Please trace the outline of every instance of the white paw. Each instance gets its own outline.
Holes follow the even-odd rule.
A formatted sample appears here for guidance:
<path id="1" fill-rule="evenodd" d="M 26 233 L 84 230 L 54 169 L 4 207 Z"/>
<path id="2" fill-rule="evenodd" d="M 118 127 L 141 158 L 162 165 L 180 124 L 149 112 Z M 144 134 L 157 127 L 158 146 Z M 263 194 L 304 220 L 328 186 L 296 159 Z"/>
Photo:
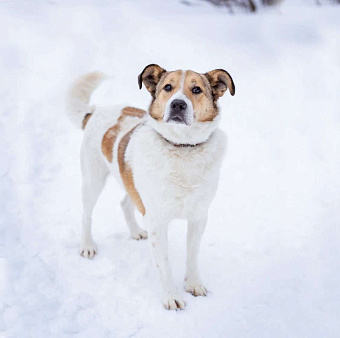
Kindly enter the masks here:
<path id="1" fill-rule="evenodd" d="M 97 248 L 95 243 L 94 243 L 92 239 L 83 242 L 80 248 L 80 254 L 84 257 L 90 259 L 92 259 L 97 252 Z"/>
<path id="2" fill-rule="evenodd" d="M 182 310 L 185 308 L 186 304 L 179 294 L 170 294 L 163 298 L 163 304 L 166 310 Z"/>
<path id="3" fill-rule="evenodd" d="M 194 296 L 206 296 L 207 294 L 207 290 L 200 280 L 187 280 L 185 283 L 185 290 L 190 293 Z"/>
<path id="4" fill-rule="evenodd" d="M 148 235 L 147 231 L 141 228 L 138 228 L 137 230 L 131 233 L 131 237 L 136 240 L 145 239 L 149 238 L 148 237 Z"/>

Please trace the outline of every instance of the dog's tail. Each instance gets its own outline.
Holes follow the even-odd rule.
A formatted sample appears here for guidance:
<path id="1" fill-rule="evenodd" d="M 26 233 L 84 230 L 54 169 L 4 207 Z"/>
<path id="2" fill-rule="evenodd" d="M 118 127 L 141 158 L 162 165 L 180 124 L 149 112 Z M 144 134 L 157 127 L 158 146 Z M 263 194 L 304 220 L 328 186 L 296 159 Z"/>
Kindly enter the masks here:
<path id="1" fill-rule="evenodd" d="M 71 86 L 67 94 L 67 102 L 68 114 L 72 122 L 78 127 L 84 129 L 88 120 L 91 116 L 95 109 L 95 107 L 89 105 L 90 98 L 92 93 L 100 84 L 106 77 L 104 73 L 96 71 L 84 75 L 77 79 Z"/>

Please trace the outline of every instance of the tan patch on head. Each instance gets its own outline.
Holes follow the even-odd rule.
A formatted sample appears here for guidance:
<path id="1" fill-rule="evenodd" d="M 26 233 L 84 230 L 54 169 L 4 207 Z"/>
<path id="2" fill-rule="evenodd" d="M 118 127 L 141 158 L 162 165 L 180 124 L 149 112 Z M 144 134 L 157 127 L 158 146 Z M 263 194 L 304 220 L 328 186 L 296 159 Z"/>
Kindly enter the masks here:
<path id="1" fill-rule="evenodd" d="M 89 114 L 86 114 L 83 120 L 82 127 L 82 129 L 86 129 L 85 128 L 88 122 L 92 115 L 92 113 L 87 113 Z"/>
<path id="2" fill-rule="evenodd" d="M 138 192 L 135 187 L 134 182 L 132 170 L 128 164 L 125 160 L 125 156 L 126 150 L 132 134 L 138 126 L 134 127 L 130 132 L 123 136 L 119 143 L 118 148 L 118 163 L 121 177 L 127 192 L 139 211 L 141 212 L 144 217 L 145 214 L 145 208 Z"/>
<path id="3" fill-rule="evenodd" d="M 183 93 L 192 103 L 196 121 L 200 122 L 213 121 L 219 112 L 217 105 L 217 100 L 229 89 L 231 95 L 235 95 L 235 86 L 232 78 L 228 72 L 222 69 L 216 69 L 204 74 L 200 74 L 189 70 L 185 72 L 184 85 L 182 82 L 183 71 L 179 70 L 171 72 L 167 72 L 166 70 L 155 64 L 149 64 L 142 72 L 138 78 L 139 87 L 142 88 L 142 82 L 151 94 L 153 99 L 150 106 L 149 111 L 150 116 L 159 121 L 163 119 L 167 103 L 176 92 L 182 89 Z M 203 91 L 201 92 L 192 93 L 192 89 L 197 86 Z M 172 85 L 172 91 L 164 90 L 166 85 Z"/>
<path id="4" fill-rule="evenodd" d="M 125 118 L 128 117 L 135 117 L 142 118 L 146 113 L 146 111 L 144 110 L 132 107 L 125 107 L 122 111 L 120 116 L 117 121 L 117 122 L 114 126 L 110 127 L 104 135 L 102 141 L 102 146 L 101 144 L 102 151 L 104 155 L 110 163 L 113 161 L 113 150 L 114 144 L 116 140 L 121 129 L 121 125 Z"/>
<path id="5" fill-rule="evenodd" d="M 188 70 L 184 81 L 183 92 L 192 103 L 195 117 L 198 122 L 203 122 L 212 121 L 218 114 L 218 109 L 212 97 L 211 88 L 207 79 L 204 75 Z M 195 87 L 198 87 L 203 91 L 199 94 L 194 94 L 191 90 Z"/>
<path id="6" fill-rule="evenodd" d="M 164 116 L 166 106 L 168 101 L 175 93 L 181 89 L 181 81 L 183 72 L 180 70 L 164 73 L 157 86 L 156 90 L 155 97 L 150 106 L 149 112 L 150 116 L 157 120 L 162 120 Z M 168 84 L 172 85 L 172 90 L 169 92 L 165 91 L 164 88 Z"/>

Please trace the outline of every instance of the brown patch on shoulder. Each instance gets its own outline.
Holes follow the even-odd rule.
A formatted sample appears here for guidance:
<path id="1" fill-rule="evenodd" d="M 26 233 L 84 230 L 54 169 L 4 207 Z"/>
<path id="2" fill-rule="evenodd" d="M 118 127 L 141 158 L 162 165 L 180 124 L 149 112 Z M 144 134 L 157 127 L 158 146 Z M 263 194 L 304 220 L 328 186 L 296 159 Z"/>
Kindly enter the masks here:
<path id="1" fill-rule="evenodd" d="M 132 107 L 125 107 L 122 111 L 122 113 L 119 119 L 120 119 L 127 116 L 134 117 L 143 118 L 146 113 L 146 111 L 138 108 Z"/>
<path id="2" fill-rule="evenodd" d="M 113 150 L 114 144 L 116 140 L 121 129 L 121 124 L 127 116 L 128 117 L 135 117 L 142 118 L 146 113 L 146 111 L 144 110 L 132 107 L 124 107 L 126 108 L 122 109 L 121 114 L 117 121 L 117 122 L 114 126 L 110 127 L 104 135 L 102 141 L 102 146 L 101 144 L 102 151 L 104 155 L 110 163 L 113 161 Z"/>
<path id="3" fill-rule="evenodd" d="M 121 177 L 127 192 L 139 211 L 145 216 L 145 208 L 143 204 L 139 194 L 135 187 L 133 177 L 132 171 L 129 165 L 125 161 L 125 153 L 132 134 L 134 131 L 140 124 L 138 124 L 120 139 L 118 147 L 118 164 Z M 122 129 L 122 124 L 125 118 L 132 117 L 143 118 L 147 111 L 132 107 L 126 107 L 121 111 L 121 115 L 118 119 L 116 124 L 109 128 L 103 136 L 101 148 L 104 155 L 110 163 L 113 161 L 113 148 L 117 138 Z"/>
<path id="4" fill-rule="evenodd" d="M 126 150 L 132 134 L 139 125 L 137 125 L 125 135 L 121 139 L 118 146 L 118 163 L 121 177 L 127 192 L 139 211 L 141 212 L 144 217 L 145 213 L 145 208 L 138 192 L 135 187 L 134 182 L 132 170 L 128 164 L 125 160 L 125 156 Z"/>
<path id="5" fill-rule="evenodd" d="M 82 125 L 82 129 L 86 129 L 85 128 L 88 122 L 92 115 L 92 113 L 87 113 L 84 118 L 83 121 Z"/>
<path id="6" fill-rule="evenodd" d="M 119 123 L 118 123 L 113 126 L 107 130 L 107 131 L 104 135 L 102 140 L 102 144 L 101 148 L 104 155 L 110 163 L 111 162 L 113 161 L 113 147 L 118 135 L 120 130 L 120 126 Z"/>
<path id="7" fill-rule="evenodd" d="M 212 121 L 218 114 L 218 109 L 216 103 L 213 98 L 210 85 L 208 80 L 205 76 L 195 72 L 188 70 L 186 73 L 186 77 L 184 82 L 184 86 L 183 93 L 189 98 L 192 103 L 196 118 L 197 121 L 202 122 Z M 201 88 L 202 92 L 203 93 L 197 94 L 192 93 L 192 89 L 197 86 Z"/>

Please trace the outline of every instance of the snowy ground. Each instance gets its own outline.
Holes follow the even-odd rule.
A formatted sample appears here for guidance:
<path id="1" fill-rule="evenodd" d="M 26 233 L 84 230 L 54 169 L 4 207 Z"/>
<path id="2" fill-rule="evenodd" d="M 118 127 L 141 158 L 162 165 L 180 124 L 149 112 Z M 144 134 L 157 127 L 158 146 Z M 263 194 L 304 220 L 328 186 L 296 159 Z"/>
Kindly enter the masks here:
<path id="1" fill-rule="evenodd" d="M 153 0 L 99 1 L 0 1 L 1 86 L 0 159 L 0 336 L 11 337 L 289 337 L 338 337 L 340 330 L 340 94 L 340 7 L 297 7 L 292 0 L 278 11 L 264 11 L 256 15 L 231 15 L 199 1 L 186 2 Z M 200 257 L 201 274 L 209 290 L 207 298 L 195 298 L 183 291 L 186 225 L 180 220 L 170 228 L 170 256 L 176 282 L 183 292 L 187 307 L 185 311 L 169 312 L 161 308 L 160 287 L 147 242 L 130 241 L 119 203 L 124 193 L 110 180 L 94 212 L 94 236 L 100 252 L 91 262 L 78 255 L 81 217 L 79 151 L 82 133 L 74 128 L 65 116 L 64 95 L 66 87 L 72 79 L 82 73 L 97 69 L 113 76 L 96 94 L 94 100 L 99 103 L 125 103 L 146 109 L 150 99 L 146 90 L 138 91 L 137 76 L 146 64 L 155 62 L 168 69 L 187 68 L 203 72 L 216 68 L 224 68 L 232 74 L 236 85 L 236 97 L 227 95 L 220 100 L 223 113 L 221 128 L 229 135 L 229 151 L 222 169 L 219 189 L 210 211 L 209 223 L 203 240 Z"/>

